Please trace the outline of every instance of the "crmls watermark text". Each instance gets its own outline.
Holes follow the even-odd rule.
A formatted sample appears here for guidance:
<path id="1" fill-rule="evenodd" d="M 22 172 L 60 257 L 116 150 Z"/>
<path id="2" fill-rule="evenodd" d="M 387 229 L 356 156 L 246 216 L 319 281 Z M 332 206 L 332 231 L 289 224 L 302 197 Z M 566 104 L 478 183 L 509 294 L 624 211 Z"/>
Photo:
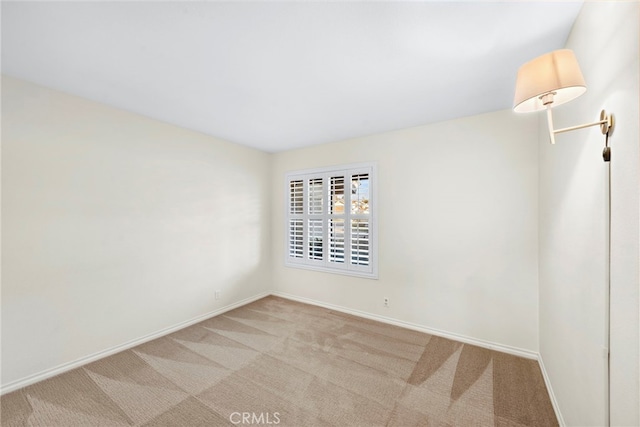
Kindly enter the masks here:
<path id="1" fill-rule="evenodd" d="M 280 423 L 279 412 L 268 413 L 240 412 L 233 412 L 229 417 L 231 423 L 238 425 L 238 424 L 249 425 L 276 425 Z"/>

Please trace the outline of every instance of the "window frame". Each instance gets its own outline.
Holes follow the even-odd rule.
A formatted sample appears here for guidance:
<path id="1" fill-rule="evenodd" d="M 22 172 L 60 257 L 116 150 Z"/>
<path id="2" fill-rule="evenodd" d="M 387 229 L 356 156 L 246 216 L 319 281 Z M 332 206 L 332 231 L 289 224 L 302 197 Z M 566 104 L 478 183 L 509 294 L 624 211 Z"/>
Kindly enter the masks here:
<path id="1" fill-rule="evenodd" d="M 353 164 L 340 165 L 311 169 L 293 171 L 285 173 L 284 186 L 285 190 L 284 205 L 285 212 L 284 229 L 284 252 L 285 266 L 373 279 L 377 279 L 378 275 L 377 180 L 377 165 L 373 163 L 357 163 Z M 361 265 L 353 264 L 351 252 L 351 232 L 352 220 L 368 219 L 368 265 Z M 368 204 L 369 210 L 368 214 L 355 214 L 351 212 L 351 185 L 352 175 L 368 174 L 369 185 Z M 330 255 L 333 245 L 329 238 L 330 230 L 330 220 L 344 219 L 344 234 L 343 253 L 344 263 L 334 261 L 336 255 Z M 344 176 L 344 211 L 340 213 L 330 212 L 330 195 L 331 177 Z M 322 260 L 310 258 L 309 234 L 310 220 L 321 220 L 322 226 Z M 322 179 L 322 213 L 310 213 L 309 188 L 309 181 L 315 179 Z M 290 243 L 291 221 L 302 221 L 302 258 L 292 256 Z M 291 191 L 291 181 L 303 181 L 302 213 L 294 213 L 290 203 Z"/>

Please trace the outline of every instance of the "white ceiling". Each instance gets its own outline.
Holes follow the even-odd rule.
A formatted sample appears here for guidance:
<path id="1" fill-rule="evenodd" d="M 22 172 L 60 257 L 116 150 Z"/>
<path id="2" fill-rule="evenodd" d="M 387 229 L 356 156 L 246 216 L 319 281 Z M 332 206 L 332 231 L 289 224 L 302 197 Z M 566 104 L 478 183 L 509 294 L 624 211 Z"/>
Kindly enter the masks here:
<path id="1" fill-rule="evenodd" d="M 511 107 L 516 70 L 522 63 L 542 53 L 563 47 L 583 1 L 349 2 L 2 2 L 2 73 L 225 139 L 271 152 L 339 140 L 487 112 Z"/>

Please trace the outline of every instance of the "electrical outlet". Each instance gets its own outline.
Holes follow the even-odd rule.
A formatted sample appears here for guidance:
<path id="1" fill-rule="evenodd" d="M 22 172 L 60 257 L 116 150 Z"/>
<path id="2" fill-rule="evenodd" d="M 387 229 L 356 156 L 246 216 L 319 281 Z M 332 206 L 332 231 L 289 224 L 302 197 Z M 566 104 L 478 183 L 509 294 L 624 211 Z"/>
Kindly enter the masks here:
<path id="1" fill-rule="evenodd" d="M 388 297 L 384 297 L 384 307 L 389 307 L 389 299 Z"/>
<path id="2" fill-rule="evenodd" d="M 215 300 L 219 300 L 220 298 L 220 290 L 216 290 L 214 294 L 214 298 Z"/>

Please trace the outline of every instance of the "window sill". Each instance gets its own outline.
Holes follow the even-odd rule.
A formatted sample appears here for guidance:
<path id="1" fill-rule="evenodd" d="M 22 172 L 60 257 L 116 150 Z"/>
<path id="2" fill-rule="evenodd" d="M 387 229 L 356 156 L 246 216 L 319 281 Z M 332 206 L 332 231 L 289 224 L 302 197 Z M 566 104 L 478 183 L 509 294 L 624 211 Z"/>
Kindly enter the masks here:
<path id="1" fill-rule="evenodd" d="M 377 271 L 372 272 L 368 272 L 352 270 L 348 270 L 336 269 L 325 267 L 306 264 L 302 264 L 285 262 L 285 267 L 290 268 L 309 270 L 326 273 L 343 275 L 368 279 L 374 280 L 378 280 L 378 275 Z"/>

